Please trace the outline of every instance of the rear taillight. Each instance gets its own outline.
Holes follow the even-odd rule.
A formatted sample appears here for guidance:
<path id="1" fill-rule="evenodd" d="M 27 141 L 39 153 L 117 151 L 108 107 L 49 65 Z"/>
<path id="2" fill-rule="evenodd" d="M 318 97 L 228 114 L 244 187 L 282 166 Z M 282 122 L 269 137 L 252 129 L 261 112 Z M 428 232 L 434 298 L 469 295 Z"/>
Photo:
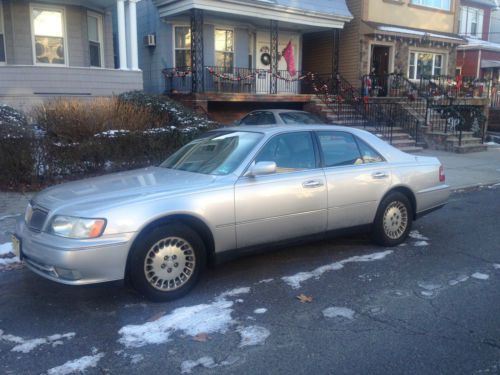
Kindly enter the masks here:
<path id="1" fill-rule="evenodd" d="M 444 167 L 441 165 L 439 169 L 439 181 L 441 182 L 445 182 L 445 176 Z"/>

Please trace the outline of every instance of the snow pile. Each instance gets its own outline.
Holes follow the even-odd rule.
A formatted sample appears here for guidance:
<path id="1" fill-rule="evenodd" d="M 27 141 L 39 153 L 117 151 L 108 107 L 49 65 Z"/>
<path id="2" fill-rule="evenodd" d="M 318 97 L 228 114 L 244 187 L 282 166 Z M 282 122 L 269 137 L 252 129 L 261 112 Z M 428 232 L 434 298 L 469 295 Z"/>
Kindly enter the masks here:
<path id="1" fill-rule="evenodd" d="M 8 334 L 4 334 L 4 331 L 0 330 L 0 341 L 8 342 L 16 345 L 10 350 L 14 352 L 29 353 L 34 349 L 42 345 L 52 344 L 52 346 L 62 345 L 63 339 L 70 340 L 75 336 L 75 333 L 73 332 L 62 334 L 56 334 L 49 336 L 45 338 L 25 339 L 21 337 Z"/>
<path id="2" fill-rule="evenodd" d="M 256 314 L 263 314 L 267 312 L 267 309 L 265 308 L 257 308 L 259 309 L 255 309 L 254 312 Z"/>
<path id="3" fill-rule="evenodd" d="M 340 317 L 352 320 L 354 317 L 355 312 L 353 310 L 346 307 L 331 307 L 324 309 L 322 312 L 325 317 L 330 318 Z"/>
<path id="4" fill-rule="evenodd" d="M 247 327 L 241 327 L 237 330 L 241 336 L 241 340 L 239 346 L 241 348 L 247 346 L 251 346 L 260 345 L 264 344 L 266 340 L 270 335 L 270 331 L 264 327 L 258 326 L 251 326 Z"/>
<path id="5" fill-rule="evenodd" d="M 181 363 L 181 373 L 191 373 L 193 369 L 200 366 L 206 368 L 210 369 L 212 368 L 231 365 L 235 363 L 239 360 L 239 357 L 234 356 L 230 356 L 224 360 L 219 363 L 215 362 L 214 358 L 208 356 L 204 356 L 196 360 L 187 360 Z"/>
<path id="6" fill-rule="evenodd" d="M 484 273 L 478 272 L 477 272 L 473 274 L 472 273 L 471 277 L 480 280 L 485 280 L 489 279 L 489 275 Z"/>
<path id="7" fill-rule="evenodd" d="M 140 325 L 131 325 L 125 326 L 119 330 L 120 337 L 119 342 L 127 347 L 141 347 L 150 344 L 161 344 L 170 341 L 170 337 L 175 331 L 180 331 L 187 335 L 194 336 L 203 333 L 207 334 L 220 333 L 225 333 L 234 322 L 231 315 L 233 311 L 232 307 L 235 302 L 225 299 L 228 297 L 232 297 L 251 292 L 249 288 L 238 288 L 223 293 L 219 296 L 211 303 L 178 308 L 169 314 L 164 316 L 157 320 Z"/>
<path id="8" fill-rule="evenodd" d="M 83 373 L 86 369 L 91 368 L 95 368 L 100 360 L 104 357 L 104 353 L 100 353 L 90 356 L 85 356 L 75 360 L 69 361 L 60 366 L 48 370 L 47 375 L 66 375 L 78 373 Z"/>
<path id="9" fill-rule="evenodd" d="M 286 276 L 281 278 L 282 280 L 294 289 L 300 288 L 302 283 L 312 278 L 319 279 L 323 273 L 330 271 L 334 271 L 339 270 L 343 268 L 345 264 L 359 262 L 370 262 L 383 259 L 388 255 L 392 254 L 394 252 L 391 250 L 386 250 L 386 251 L 369 254 L 361 256 L 354 256 L 343 260 L 319 267 L 312 271 L 308 272 L 300 272 L 294 275 L 290 276 Z"/>
<path id="10" fill-rule="evenodd" d="M 0 256 L 7 255 L 11 253 L 12 253 L 12 244 L 11 242 L 7 242 L 9 243 L 0 244 Z"/>

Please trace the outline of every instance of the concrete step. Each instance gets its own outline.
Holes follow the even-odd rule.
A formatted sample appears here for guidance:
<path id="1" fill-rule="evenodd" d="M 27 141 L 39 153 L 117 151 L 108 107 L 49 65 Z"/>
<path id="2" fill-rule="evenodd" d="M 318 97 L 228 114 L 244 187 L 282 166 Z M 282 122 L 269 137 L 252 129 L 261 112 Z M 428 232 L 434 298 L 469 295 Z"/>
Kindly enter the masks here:
<path id="1" fill-rule="evenodd" d="M 488 147 L 487 145 L 483 144 L 473 144 L 475 145 L 470 145 L 454 146 L 453 148 L 453 152 L 463 154 L 463 153 L 467 153 L 478 152 L 487 151 Z"/>
<path id="2" fill-rule="evenodd" d="M 410 146 L 406 147 L 399 147 L 397 148 L 404 152 L 409 153 L 419 152 L 423 151 L 424 148 L 419 146 Z"/>

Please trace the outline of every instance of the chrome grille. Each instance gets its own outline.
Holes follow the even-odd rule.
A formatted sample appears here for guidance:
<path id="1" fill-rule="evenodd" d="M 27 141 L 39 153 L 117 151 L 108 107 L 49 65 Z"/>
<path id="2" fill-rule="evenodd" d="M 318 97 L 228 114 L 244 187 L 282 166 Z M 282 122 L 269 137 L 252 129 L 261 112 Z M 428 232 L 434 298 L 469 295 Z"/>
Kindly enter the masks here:
<path id="1" fill-rule="evenodd" d="M 29 228 L 34 231 L 40 232 L 44 225 L 48 215 L 48 212 L 40 208 L 34 208 L 32 213 L 30 222 L 28 224 Z"/>

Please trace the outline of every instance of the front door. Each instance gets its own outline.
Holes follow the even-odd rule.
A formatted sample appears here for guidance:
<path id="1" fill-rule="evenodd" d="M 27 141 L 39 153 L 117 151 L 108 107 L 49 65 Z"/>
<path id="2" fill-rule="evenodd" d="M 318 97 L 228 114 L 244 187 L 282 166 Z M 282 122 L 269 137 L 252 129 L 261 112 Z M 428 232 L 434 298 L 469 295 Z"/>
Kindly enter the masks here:
<path id="1" fill-rule="evenodd" d="M 374 45 L 372 48 L 372 56 L 370 74 L 377 76 L 372 83 L 372 90 L 378 91 L 376 96 L 386 96 L 388 87 L 387 86 L 387 74 L 389 74 L 390 52 L 390 47 L 386 46 Z"/>
<path id="2" fill-rule="evenodd" d="M 300 74 L 300 72 L 293 77 L 289 76 L 287 69 L 287 64 L 285 58 L 281 57 L 281 53 L 286 47 L 289 41 L 291 41 L 294 49 L 294 60 L 296 69 L 299 70 L 299 34 L 295 33 L 279 31 L 278 56 L 278 70 L 283 79 L 278 79 L 278 93 L 299 94 L 299 83 L 297 79 Z M 258 31 L 256 35 L 256 67 L 258 71 L 256 78 L 256 93 L 269 94 L 271 81 L 271 64 L 270 35 L 269 31 Z"/>
<path id="3" fill-rule="evenodd" d="M 241 248 L 289 239 L 322 232 L 326 230 L 327 216 L 326 211 L 327 201 L 326 182 L 323 170 L 319 167 L 311 133 L 303 131 L 277 135 L 272 138 L 263 148 L 256 157 L 255 162 L 264 161 L 274 161 L 277 166 L 277 173 L 252 177 L 241 177 L 235 185 L 235 208 L 237 247 Z"/>

